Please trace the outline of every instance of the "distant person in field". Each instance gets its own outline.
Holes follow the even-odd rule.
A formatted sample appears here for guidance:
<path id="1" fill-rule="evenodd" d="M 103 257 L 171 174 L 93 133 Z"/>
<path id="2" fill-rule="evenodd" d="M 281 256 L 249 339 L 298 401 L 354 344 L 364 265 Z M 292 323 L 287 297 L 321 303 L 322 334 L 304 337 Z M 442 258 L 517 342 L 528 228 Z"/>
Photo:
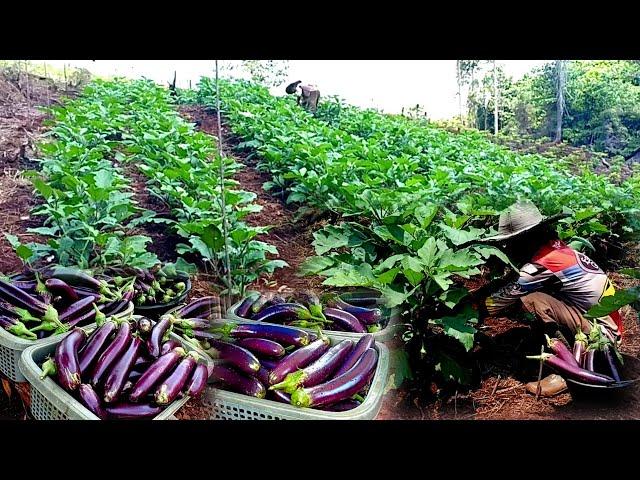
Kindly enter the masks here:
<path id="1" fill-rule="evenodd" d="M 316 86 L 310 84 L 300 85 L 302 81 L 297 81 L 290 84 L 286 87 L 286 94 L 298 94 L 297 99 L 297 103 L 313 114 L 317 109 L 318 102 L 320 97 L 320 92 Z"/>
<path id="2" fill-rule="evenodd" d="M 551 336 L 559 330 L 571 335 L 567 339 L 573 342 L 573 336 L 580 330 L 588 335 L 593 324 L 583 315 L 604 297 L 615 294 L 615 288 L 605 273 L 586 255 L 573 249 L 559 239 L 551 225 L 565 215 L 560 214 L 545 218 L 532 202 L 518 202 L 500 214 L 498 234 L 484 239 L 490 243 L 502 243 L 506 253 L 517 265 L 524 264 L 519 271 L 519 278 L 488 297 L 480 308 L 481 316 L 503 314 L 513 308 L 522 308 L 544 323 L 545 329 Z M 622 339 L 623 328 L 621 314 L 617 311 L 605 317 L 598 318 L 597 323 L 604 333 L 616 346 Z M 563 378 L 558 375 L 550 375 L 541 381 L 541 395 L 550 396 L 566 391 L 567 385 Z M 525 385 L 529 392 L 536 393 L 538 381 Z"/>

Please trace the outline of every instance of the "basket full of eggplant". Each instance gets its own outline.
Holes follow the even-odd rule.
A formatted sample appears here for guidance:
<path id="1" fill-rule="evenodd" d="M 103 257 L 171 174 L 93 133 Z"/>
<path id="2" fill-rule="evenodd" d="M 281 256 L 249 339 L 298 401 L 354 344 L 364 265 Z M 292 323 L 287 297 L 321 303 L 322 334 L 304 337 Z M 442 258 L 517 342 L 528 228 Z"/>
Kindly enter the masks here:
<path id="1" fill-rule="evenodd" d="M 102 324 L 86 328 L 75 328 L 63 338 L 27 348 L 21 356 L 20 366 L 32 386 L 32 413 L 36 419 L 167 419 L 191 397 L 199 396 L 205 390 L 211 367 L 211 360 L 191 344 L 170 333 L 165 326 L 141 316 L 134 316 L 128 319 L 106 319 Z"/>
<path id="2" fill-rule="evenodd" d="M 598 324 L 594 323 L 588 335 L 580 331 L 575 336 L 572 349 L 559 338 L 546 337 L 547 346 L 551 352 L 526 358 L 541 361 L 561 375 L 568 383 L 574 392 L 582 393 L 600 391 L 604 392 L 618 390 L 634 385 L 640 381 L 640 360 L 631 356 L 620 353 L 612 340 Z"/>
<path id="3" fill-rule="evenodd" d="M 339 294 L 330 293 L 319 296 L 311 291 L 306 290 L 287 295 L 270 292 L 263 293 L 251 292 L 228 310 L 227 315 L 229 319 L 287 325 L 313 330 L 318 328 L 344 338 L 355 340 L 365 334 L 372 334 L 377 341 L 388 341 L 394 335 L 398 317 L 398 310 L 385 307 L 380 297 L 368 292 L 360 294 Z"/>
<path id="4" fill-rule="evenodd" d="M 364 334 L 357 340 L 311 332 L 295 327 L 263 323 L 229 322 L 221 319 L 208 322 L 199 322 L 197 326 L 177 327 L 181 334 L 199 341 L 199 347 L 215 360 L 208 382 L 215 387 L 204 397 L 204 403 L 212 406 L 212 418 L 227 419 L 324 419 L 329 418 L 370 419 L 375 417 L 379 410 L 388 369 L 388 351 L 385 346 L 375 341 L 372 334 Z M 240 418 L 235 414 L 240 411 L 244 412 Z"/>
<path id="5" fill-rule="evenodd" d="M 81 270 L 66 267 L 54 266 L 38 271 L 30 270 L 5 278 L 0 278 L 0 371 L 14 381 L 22 382 L 24 378 L 18 368 L 18 361 L 22 350 L 32 344 L 56 335 L 66 333 L 75 327 L 90 324 L 107 316 L 125 316 L 132 313 L 133 307 L 131 300 L 133 293 L 131 283 L 118 287 L 106 279 L 99 279 Z"/>

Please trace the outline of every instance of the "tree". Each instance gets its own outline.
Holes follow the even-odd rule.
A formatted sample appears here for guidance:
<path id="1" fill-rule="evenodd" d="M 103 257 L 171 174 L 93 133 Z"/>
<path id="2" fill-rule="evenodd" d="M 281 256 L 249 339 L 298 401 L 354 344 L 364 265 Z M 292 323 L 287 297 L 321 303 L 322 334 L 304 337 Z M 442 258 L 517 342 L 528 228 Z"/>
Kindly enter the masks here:
<path id="1" fill-rule="evenodd" d="M 283 83 L 288 74 L 289 68 L 289 60 L 243 60 L 241 63 L 242 68 L 249 73 L 253 81 L 269 86 L 277 86 Z"/>
<path id="2" fill-rule="evenodd" d="M 470 84 L 470 91 L 475 87 L 474 75 L 480 64 L 480 60 L 456 60 L 456 73 L 458 88 L 460 115 L 460 120 L 462 121 L 463 114 L 462 103 L 462 87 L 465 85 Z"/>
<path id="3" fill-rule="evenodd" d="M 498 130 L 499 120 L 498 115 L 499 93 L 497 71 L 496 66 L 496 62 L 497 61 L 493 60 L 493 75 L 494 97 L 494 135 L 498 136 Z"/>
<path id="4" fill-rule="evenodd" d="M 557 60 L 555 64 L 556 66 L 556 121 L 555 142 L 562 142 L 562 124 L 564 111 L 566 110 L 565 98 L 566 82 L 566 61 L 562 60 Z"/>

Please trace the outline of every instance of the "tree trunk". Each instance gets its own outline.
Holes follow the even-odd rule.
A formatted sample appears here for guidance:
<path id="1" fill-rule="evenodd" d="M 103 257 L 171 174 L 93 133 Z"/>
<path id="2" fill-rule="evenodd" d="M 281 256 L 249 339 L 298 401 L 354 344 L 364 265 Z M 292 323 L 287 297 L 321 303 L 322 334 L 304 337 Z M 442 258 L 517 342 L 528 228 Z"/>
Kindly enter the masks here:
<path id="1" fill-rule="evenodd" d="M 562 127 L 563 115 L 565 108 L 565 99 L 564 95 L 566 86 L 566 76 L 565 61 L 561 60 L 556 60 L 556 122 L 555 137 L 554 141 L 557 143 L 562 141 Z"/>
<path id="2" fill-rule="evenodd" d="M 461 76 L 460 61 L 456 61 L 457 73 L 457 84 L 458 88 L 459 106 L 459 119 L 462 124 L 463 116 L 462 105 L 461 86 L 462 80 Z"/>
<path id="3" fill-rule="evenodd" d="M 499 100 L 498 93 L 499 93 L 498 88 L 497 72 L 496 67 L 496 63 L 494 59 L 493 64 L 493 72 L 494 94 L 494 135 L 498 136 L 498 127 L 499 123 L 498 114 L 498 104 Z"/>

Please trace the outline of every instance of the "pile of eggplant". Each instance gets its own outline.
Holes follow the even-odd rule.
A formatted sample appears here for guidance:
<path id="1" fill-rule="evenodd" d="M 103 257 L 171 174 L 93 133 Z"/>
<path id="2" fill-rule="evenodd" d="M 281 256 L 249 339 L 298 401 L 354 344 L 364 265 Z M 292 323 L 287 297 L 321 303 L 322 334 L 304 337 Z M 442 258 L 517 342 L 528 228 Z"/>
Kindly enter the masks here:
<path id="1" fill-rule="evenodd" d="M 562 340 L 546 336 L 547 344 L 552 353 L 544 353 L 540 355 L 526 357 L 529 359 L 543 361 L 557 371 L 566 378 L 590 385 L 611 385 L 624 382 L 619 373 L 618 362 L 622 364 L 623 360 L 614 343 L 603 331 L 599 325 L 594 324 L 588 336 L 582 332 L 576 333 L 572 351 Z M 593 365 L 606 365 L 606 371 L 596 372 Z M 594 361 L 599 357 L 602 361 Z"/>
<path id="2" fill-rule="evenodd" d="M 322 300 L 312 291 L 302 291 L 287 297 L 274 293 L 261 293 L 253 292 L 243 299 L 235 312 L 238 317 L 254 320 L 307 328 L 319 328 L 329 330 L 359 333 L 373 333 L 379 331 L 383 328 L 385 320 L 380 309 L 372 306 L 362 306 L 367 299 L 360 299 L 361 304 L 356 306 L 356 300 L 352 300 L 353 303 L 348 303 L 335 294 L 323 295 Z"/>
<path id="3" fill-rule="evenodd" d="M 39 271 L 29 269 L 5 279 L 0 278 L 0 326 L 14 335 L 24 339 L 35 340 L 62 333 L 78 326 L 102 320 L 106 317 L 126 311 L 133 296 L 132 284 L 128 284 L 117 287 L 104 279 L 98 279 L 78 269 L 58 266 L 51 266 Z"/>
<path id="4" fill-rule="evenodd" d="M 220 388 L 258 398 L 266 398 L 300 407 L 309 407 L 335 411 L 343 411 L 355 408 L 363 401 L 369 384 L 375 373 L 378 357 L 373 336 L 367 333 L 354 345 L 353 340 L 345 340 L 331 346 L 328 337 L 290 326 L 250 323 L 236 323 L 230 322 L 207 329 L 186 329 L 183 333 L 198 340 L 199 346 L 215 361 L 208 381 Z"/>
<path id="5" fill-rule="evenodd" d="M 151 269 L 143 269 L 130 267 L 116 268 L 110 268 L 109 273 L 112 277 L 115 284 L 119 286 L 132 282 L 135 293 L 133 299 L 134 305 L 138 307 L 162 305 L 170 303 L 185 295 L 187 286 L 185 282 L 186 276 L 176 271 L 172 264 L 163 266 L 159 265 Z"/>
<path id="6" fill-rule="evenodd" d="M 133 318 L 124 320 L 107 319 L 89 335 L 81 328 L 74 328 L 57 346 L 54 357 L 46 360 L 42 366 L 42 379 L 51 374 L 59 385 L 78 399 L 84 406 L 101 419 L 141 419 L 155 417 L 182 395 L 197 397 L 206 387 L 211 367 L 203 357 L 194 351 L 188 352 L 176 340 L 168 339 L 167 328 L 144 317 Z"/>

